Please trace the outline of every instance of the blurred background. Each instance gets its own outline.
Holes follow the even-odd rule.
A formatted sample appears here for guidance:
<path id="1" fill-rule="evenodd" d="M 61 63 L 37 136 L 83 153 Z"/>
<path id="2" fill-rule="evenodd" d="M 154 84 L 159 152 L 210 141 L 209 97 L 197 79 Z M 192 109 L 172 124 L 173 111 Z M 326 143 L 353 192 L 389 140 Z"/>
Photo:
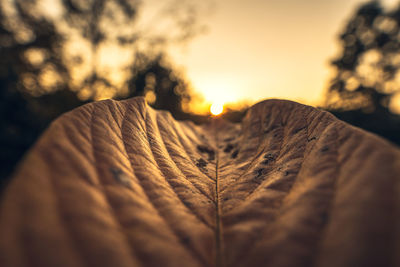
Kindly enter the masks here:
<path id="1" fill-rule="evenodd" d="M 224 109 L 221 116 L 233 121 L 239 121 L 250 105 L 267 98 L 283 98 L 326 109 L 347 122 L 378 134 L 396 144 L 400 144 L 400 2 L 391 0 L 373 1 L 351 0 L 323 1 L 319 0 L 250 0 L 246 1 L 226 0 L 0 0 L 0 182 L 4 184 L 18 162 L 52 120 L 63 113 L 88 102 L 111 98 L 120 99 L 143 95 L 153 108 L 169 110 L 176 119 L 190 119 L 198 123 L 206 121 L 212 110 Z"/>

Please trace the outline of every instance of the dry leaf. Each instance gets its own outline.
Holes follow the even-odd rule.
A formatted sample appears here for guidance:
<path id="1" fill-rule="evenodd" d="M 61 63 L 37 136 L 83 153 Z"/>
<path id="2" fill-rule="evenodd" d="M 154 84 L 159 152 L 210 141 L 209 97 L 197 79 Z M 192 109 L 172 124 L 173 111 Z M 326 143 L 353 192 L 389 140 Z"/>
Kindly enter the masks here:
<path id="1" fill-rule="evenodd" d="M 216 119 L 204 126 L 197 126 L 190 122 L 177 122 L 166 112 L 155 111 L 146 105 L 142 97 L 123 101 L 103 101 L 86 105 L 64 115 L 53 123 L 21 163 L 2 199 L 0 213 L 0 266 L 213 266 L 400 266 L 400 151 L 391 144 L 375 136 L 341 122 L 328 113 L 314 108 L 287 101 L 273 100 L 264 101 L 252 107 L 240 126 Z"/>

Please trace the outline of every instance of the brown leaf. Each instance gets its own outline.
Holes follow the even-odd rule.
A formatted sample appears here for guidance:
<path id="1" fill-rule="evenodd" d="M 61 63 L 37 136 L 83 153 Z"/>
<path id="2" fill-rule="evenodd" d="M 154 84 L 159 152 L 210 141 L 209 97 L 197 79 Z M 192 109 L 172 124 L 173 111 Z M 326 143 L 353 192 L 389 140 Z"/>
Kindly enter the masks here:
<path id="1" fill-rule="evenodd" d="M 53 123 L 21 163 L 3 197 L 0 210 L 0 266 L 336 266 L 400 266 L 399 194 L 400 152 L 394 146 L 375 136 L 341 122 L 326 112 L 292 102 L 277 100 L 264 101 L 252 107 L 240 126 L 216 119 L 204 126 L 197 126 L 190 122 L 177 122 L 166 112 L 155 111 L 146 105 L 142 97 L 123 101 L 103 101 L 86 105 L 64 115 Z"/>

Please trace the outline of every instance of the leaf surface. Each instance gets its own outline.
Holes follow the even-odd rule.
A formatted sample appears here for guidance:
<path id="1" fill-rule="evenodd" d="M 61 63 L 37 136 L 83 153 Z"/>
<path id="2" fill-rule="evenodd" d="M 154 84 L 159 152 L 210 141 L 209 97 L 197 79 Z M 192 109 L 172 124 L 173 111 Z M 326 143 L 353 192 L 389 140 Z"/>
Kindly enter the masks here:
<path id="1" fill-rule="evenodd" d="M 54 122 L 28 154 L 17 170 L 2 199 L 0 210 L 0 266 L 336 266 L 400 266 L 399 195 L 400 153 L 398 149 L 381 139 L 338 120 L 326 112 L 289 101 L 270 100 L 259 103 L 252 107 L 241 124 L 232 124 L 215 118 L 202 127 L 189 122 L 176 122 L 169 113 L 156 111 L 147 106 L 141 97 L 123 101 L 103 101 L 86 105 L 64 115 Z"/>

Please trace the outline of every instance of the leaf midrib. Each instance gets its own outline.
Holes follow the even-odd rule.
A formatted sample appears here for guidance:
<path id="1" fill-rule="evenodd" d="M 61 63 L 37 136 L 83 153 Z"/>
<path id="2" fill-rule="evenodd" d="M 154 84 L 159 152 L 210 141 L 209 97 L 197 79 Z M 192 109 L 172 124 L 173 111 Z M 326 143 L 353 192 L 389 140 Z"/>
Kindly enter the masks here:
<path id="1" fill-rule="evenodd" d="M 213 120 L 214 127 L 214 131 L 215 129 L 214 135 L 216 147 L 216 155 L 215 186 L 215 197 L 216 219 L 216 228 L 215 232 L 216 252 L 216 264 L 215 262 L 216 267 L 222 267 L 224 266 L 222 254 L 222 238 L 221 223 L 220 212 L 219 189 L 219 174 L 218 176 L 219 168 L 219 140 L 218 131 L 217 127 L 218 119 Z"/>

